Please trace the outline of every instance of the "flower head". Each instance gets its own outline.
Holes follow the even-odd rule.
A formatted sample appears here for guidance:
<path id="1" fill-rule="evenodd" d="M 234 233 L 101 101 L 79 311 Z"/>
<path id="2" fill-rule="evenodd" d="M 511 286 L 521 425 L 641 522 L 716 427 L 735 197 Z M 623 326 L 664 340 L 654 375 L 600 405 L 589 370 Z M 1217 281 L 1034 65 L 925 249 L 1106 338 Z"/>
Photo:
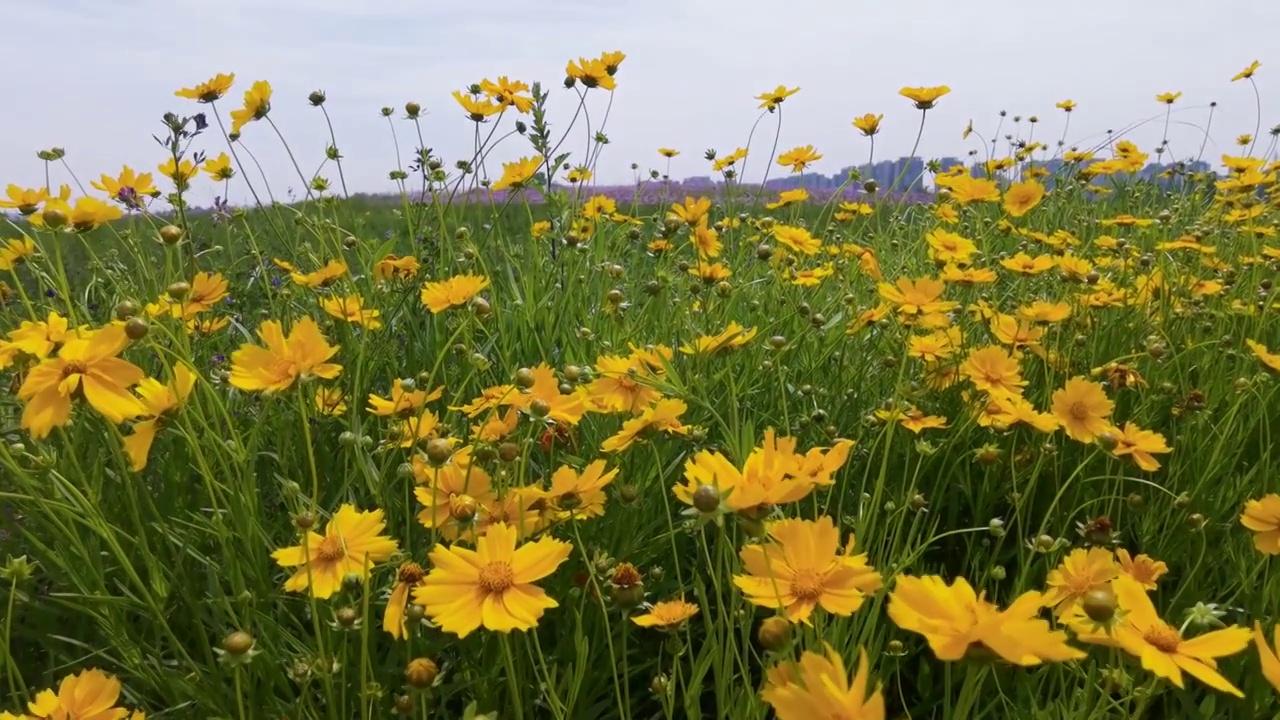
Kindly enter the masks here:
<path id="1" fill-rule="evenodd" d="M 570 544 L 548 537 L 518 546 L 517 529 L 504 523 L 492 524 L 476 541 L 476 549 L 438 544 L 429 552 L 432 568 L 425 579 L 412 592 L 414 602 L 423 606 L 427 615 L 442 630 L 464 638 L 479 627 L 498 632 L 534 629 L 546 609 L 557 607 L 558 603 L 534 583 L 552 574 L 573 550 Z"/>
<path id="2" fill-rule="evenodd" d="M 839 531 L 830 517 L 823 516 L 817 521 L 790 519 L 774 522 L 769 529 L 769 543 L 744 547 L 740 554 L 746 574 L 734 575 L 734 583 L 752 603 L 764 607 L 782 609 L 790 621 L 806 623 L 816 606 L 836 615 L 849 616 L 860 607 L 866 594 L 874 592 L 882 586 L 881 576 L 869 565 L 865 554 L 853 555 L 852 535 L 842 552 L 839 546 Z"/>
<path id="3" fill-rule="evenodd" d="M 117 356 L 130 344 L 123 326 L 109 325 L 98 330 L 67 340 L 55 357 L 46 359 L 31 369 L 17 393 L 18 398 L 26 402 L 20 425 L 38 439 L 47 436 L 52 428 L 68 424 L 74 399 L 82 398 L 101 415 L 112 423 L 118 424 L 143 414 L 146 409 L 128 390 L 144 378 L 142 369 Z"/>
<path id="4" fill-rule="evenodd" d="M 211 103 L 224 96 L 234 83 L 235 73 L 226 74 L 220 73 L 209 80 L 199 83 L 193 87 L 178 89 L 174 96 L 196 100 L 201 103 Z"/>
<path id="5" fill-rule="evenodd" d="M 314 377 L 334 380 L 341 372 L 343 366 L 328 362 L 338 351 L 340 347 L 330 345 L 313 319 L 308 316 L 294 324 L 287 337 L 280 323 L 274 320 L 265 321 L 257 331 L 264 345 L 245 344 L 231 355 L 232 368 L 229 381 L 232 386 L 245 391 L 271 393 L 288 389 L 296 380 Z"/>
<path id="6" fill-rule="evenodd" d="M 543 162 L 541 157 L 534 156 L 524 158 L 508 163 L 503 163 L 503 173 L 499 180 L 492 184 L 491 189 L 495 191 L 507 189 L 518 189 L 522 188 L 533 179 Z"/>
<path id="7" fill-rule="evenodd" d="M 789 97 L 800 91 L 799 87 L 789 89 L 783 85 L 779 85 L 774 90 L 763 93 L 755 98 L 762 101 L 758 107 L 761 109 L 774 110 Z"/>
<path id="8" fill-rule="evenodd" d="M 455 276 L 443 281 L 428 282 L 423 285 L 420 295 L 420 300 L 433 314 L 464 305 L 472 300 L 484 289 L 489 286 L 489 278 L 468 273 Z"/>
<path id="9" fill-rule="evenodd" d="M 869 691 L 869 664 L 865 650 L 859 647 L 859 663 L 856 671 L 850 680 L 842 659 L 832 646 L 827 645 L 825 655 L 806 651 L 795 666 L 785 662 L 768 672 L 768 681 L 761 696 L 773 709 L 778 720 L 815 720 L 819 718 L 830 718 L 834 720 L 884 720 L 886 715 L 884 698 L 879 688 Z"/>
<path id="10" fill-rule="evenodd" d="M 882 114 L 873 114 L 869 113 L 862 116 L 855 118 L 852 123 L 864 136 L 870 137 L 879 133 L 880 129 L 880 124 L 883 118 Z"/>
<path id="11" fill-rule="evenodd" d="M 231 134 L 239 133 L 246 123 L 265 118 L 270 111 L 271 107 L 270 103 L 272 92 L 271 85 L 266 81 L 259 80 L 255 82 L 244 94 L 242 107 L 231 112 L 232 123 L 231 128 Z"/>
<path id="12" fill-rule="evenodd" d="M 900 90 L 899 94 L 913 101 L 917 109 L 926 110 L 934 108 L 937 100 L 950 92 L 950 88 L 946 85 L 930 87 L 904 87 Z"/>
<path id="13" fill-rule="evenodd" d="M 631 616 L 632 621 L 637 625 L 646 628 L 657 628 L 665 630 L 678 627 L 697 614 L 700 610 L 697 604 L 687 602 L 682 599 L 658 602 L 649 607 L 646 613 Z"/>
<path id="14" fill-rule="evenodd" d="M 337 591 L 347 575 L 354 575 L 362 579 L 367 578 L 373 566 L 390 558 L 398 548 L 397 541 L 381 534 L 385 526 L 383 510 L 361 511 L 351 504 L 343 504 L 327 524 L 323 535 L 308 530 L 302 545 L 278 549 L 272 553 L 272 558 L 283 568 L 297 568 L 283 586 L 286 591 L 299 592 L 309 589 L 316 599 L 327 599 Z"/>

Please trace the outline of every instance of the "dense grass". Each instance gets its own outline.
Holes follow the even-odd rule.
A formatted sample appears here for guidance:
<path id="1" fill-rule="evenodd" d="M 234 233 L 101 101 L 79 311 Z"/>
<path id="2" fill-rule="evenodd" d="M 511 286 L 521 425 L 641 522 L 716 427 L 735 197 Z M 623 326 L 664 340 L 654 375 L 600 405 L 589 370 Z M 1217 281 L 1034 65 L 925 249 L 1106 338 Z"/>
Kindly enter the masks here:
<path id="1" fill-rule="evenodd" d="M 592 193 L 588 186 L 527 206 L 518 192 L 498 203 L 377 205 L 332 198 L 239 211 L 229 218 L 135 215 L 78 236 L 7 222 L 3 237 L 29 232 L 39 251 L 12 269 L 0 330 L 59 313 L 92 328 L 138 312 L 147 330 L 122 355 L 164 383 L 182 361 L 199 376 L 188 400 L 164 418 L 144 471 L 132 471 L 122 443 L 132 425 L 110 423 L 77 394 L 72 422 L 37 440 L 20 420 L 27 399 L 0 398 L 6 440 L 0 452 L 5 531 L 0 555 L 27 556 L 35 571 L 6 574 L 3 665 L 12 710 L 64 676 L 94 666 L 119 676 L 124 704 L 160 718 L 456 717 L 470 711 L 529 718 L 765 717 L 764 672 L 827 643 L 853 666 L 862 647 L 892 716 L 998 718 L 1263 717 L 1275 699 L 1254 651 L 1236 647 L 1217 667 L 1245 696 L 1237 699 L 1188 677 L 1185 691 L 1157 678 L 1121 649 L 1093 647 L 1082 660 L 1018 668 L 975 646 L 965 659 L 948 663 L 885 613 L 898 576 L 964 578 L 1002 608 L 1027 591 L 1045 591 L 1048 574 L 1076 548 L 1124 549 L 1168 564 L 1149 598 L 1186 638 L 1214 628 L 1183 619 L 1199 603 L 1215 603 L 1219 625 L 1271 628 L 1279 612 L 1277 578 L 1240 521 L 1242 503 L 1276 489 L 1271 426 L 1280 419 L 1275 382 L 1245 340 L 1280 349 L 1270 292 L 1276 273 L 1275 194 L 1223 192 L 1210 177 L 1189 178 L 1171 191 L 1118 176 L 1084 184 L 1073 165 L 1038 206 L 1017 217 L 999 202 L 878 203 L 871 214 L 835 219 L 837 207 L 801 202 L 771 211 L 730 187 L 709 210 L 724 252 L 700 261 L 691 229 L 662 207 L 623 206 L 582 227 Z M 601 518 L 570 514 L 540 534 L 573 545 L 567 560 L 539 584 L 557 603 L 530 632 L 453 634 L 421 624 L 397 641 L 381 625 L 399 559 L 423 564 L 442 538 L 419 522 L 415 485 L 431 486 L 431 437 L 400 447 L 397 420 L 366 411 L 368 395 L 386 396 L 399 377 L 444 394 L 427 406 L 441 418 L 440 436 L 469 447 L 497 490 L 547 484 L 557 468 L 604 460 L 616 470 Z M 745 571 L 739 556 L 782 517 L 827 518 L 852 535 L 885 582 L 850 616 L 821 611 L 780 637 L 757 637 L 770 610 L 751 604 L 731 579 Z M 638 381 L 686 404 L 683 433 L 650 433 L 620 453 L 601 450 L 632 413 L 596 412 L 557 426 L 526 401 L 509 436 L 483 441 L 459 407 L 545 362 L 562 394 L 591 393 L 608 358 L 657 344 L 674 349 L 670 360 Z M 1026 386 L 1021 395 L 1043 413 L 1071 377 L 1094 380 L 1115 404 L 1108 421 L 1160 432 L 1172 449 L 1151 472 L 1112 452 L 1119 427 L 1091 443 L 1017 424 L 979 422 L 987 402 L 968 379 L 941 386 L 935 373 L 996 345 L 1015 349 Z M 673 489 L 699 451 L 717 451 L 740 467 L 771 428 L 806 449 L 856 443 L 833 482 L 795 501 L 739 513 L 686 511 Z M 344 502 L 380 511 L 401 552 L 324 600 L 289 591 L 272 551 L 297 544 L 302 527 L 319 531 Z M 315 317 L 343 369 L 334 380 L 304 379 L 275 394 L 233 388 L 231 356 L 269 319 L 293 326 Z M 975 242 L 969 267 L 994 271 L 990 284 L 946 283 L 943 299 L 958 305 L 923 321 L 885 303 L 885 284 L 942 274 L 924 238 L 940 228 Z M 188 334 L 182 319 L 144 309 L 202 271 L 227 278 L 230 295 L 195 317 L 231 321 L 217 332 Z M 635 597 L 616 585 L 620 562 L 640 569 L 645 602 L 684 598 L 701 609 L 682 629 L 668 634 L 633 624 Z M 1036 301 L 1066 304 L 1069 318 L 1026 326 L 1044 334 L 1013 348 L 986 313 L 1011 316 Z M 489 279 L 476 301 L 434 313 L 419 300 L 422 284 L 469 273 Z M 908 346 L 943 318 L 964 335 L 953 355 L 928 367 Z M 350 294 L 382 313 L 373 331 L 323 313 L 320 301 Z M 755 331 L 740 347 L 696 354 L 680 350 L 735 323 Z M 298 285 L 273 258 L 308 272 L 340 259 L 350 271 L 321 288 Z M 375 266 L 389 255 L 417 257 L 422 267 L 411 281 L 376 280 Z M 777 227 L 807 228 L 823 247 L 809 256 L 779 243 Z M 948 425 L 912 433 L 892 411 L 912 406 Z M 43 359 L 17 354 L 5 373 L 15 391 L 55 350 Z M 1020 252 L 1053 260 L 1044 272 L 1024 276 L 1000 263 Z M 438 671 L 431 689 L 416 688 L 405 670 L 414 658 L 430 658 Z M 347 409 L 326 415 L 313 399 L 318 387 L 341 389 Z M 701 263 L 722 263 L 733 275 L 707 281 L 693 275 Z M 438 190 L 475 180 L 441 171 L 425 181 Z M 1095 267 L 1073 281 L 1061 267 L 1069 254 Z M 796 271 L 830 268 L 813 287 L 795 284 Z M 183 225 L 180 241 L 161 242 L 160 225 Z M 235 631 L 250 633 L 255 651 L 240 656 Z M 1140 226 L 1103 224 L 1123 214 L 1154 222 Z M 1263 207 L 1245 221 L 1227 211 Z"/>

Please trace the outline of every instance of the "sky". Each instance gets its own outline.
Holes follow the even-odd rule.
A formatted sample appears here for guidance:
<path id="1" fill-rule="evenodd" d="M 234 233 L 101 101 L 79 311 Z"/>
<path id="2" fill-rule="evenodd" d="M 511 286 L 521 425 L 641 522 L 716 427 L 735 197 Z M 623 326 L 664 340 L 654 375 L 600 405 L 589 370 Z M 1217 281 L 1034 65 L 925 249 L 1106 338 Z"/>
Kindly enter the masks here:
<path id="1" fill-rule="evenodd" d="M 565 130 L 579 99 L 562 85 L 567 60 L 614 50 L 626 52 L 604 130 L 610 140 L 597 165 L 597 183 L 632 183 L 631 164 L 665 171 L 658 146 L 682 151 L 669 165 L 672 178 L 710 174 L 705 149 L 727 153 L 745 144 L 760 113 L 754 96 L 783 84 L 801 89 L 755 129 L 746 179 L 759 180 L 777 132 L 780 151 L 812 143 L 825 157 L 811 168 L 826 175 L 866 160 L 869 145 L 849 123 L 865 112 L 885 115 L 875 156 L 891 159 L 911 152 L 921 115 L 898 91 L 902 86 L 947 85 L 953 90 L 928 115 L 916 155 L 927 158 L 987 151 L 978 138 L 960 139 L 968 120 L 989 141 L 1005 109 L 1004 130 L 1027 136 L 1026 116 L 1039 116 L 1034 138 L 1056 144 L 1067 116 L 1054 103 L 1070 98 L 1078 104 L 1066 135 L 1068 145 L 1095 146 L 1112 130 L 1139 125 L 1126 136 L 1151 151 L 1164 135 L 1165 107 L 1154 100 L 1158 92 L 1181 91 L 1167 130 L 1173 156 L 1198 156 L 1211 101 L 1217 102 L 1204 155 L 1214 163 L 1240 133 L 1253 133 L 1260 118 L 1252 87 L 1229 79 L 1256 58 L 1264 64 L 1255 77 L 1261 94 L 1260 152 L 1267 147 L 1267 130 L 1280 122 L 1280 61 L 1270 34 L 1280 23 L 1280 3 L 1257 0 L 1079 0 L 1070 4 L 1001 0 L 788 0 L 579 0 L 444 2 L 432 0 L 0 0 L 0 17 L 12 20 L 0 38 L 10 68 L 0 78 L 0 184 L 43 185 L 44 169 L 35 152 L 53 146 L 66 148 L 68 165 L 85 185 L 103 173 L 117 174 L 122 165 L 153 171 L 165 154 L 152 138 L 165 111 L 189 114 L 208 109 L 173 93 L 222 72 L 236 72 L 236 86 L 218 105 L 225 119 L 254 80 L 267 79 L 274 88 L 271 115 L 308 179 L 322 162 L 329 139 L 324 117 L 306 99 L 311 90 L 324 89 L 351 191 L 393 192 L 387 173 L 398 165 L 391 129 L 378 109 L 390 105 L 404 163 L 418 140 L 402 109 L 407 100 L 422 104 L 424 142 L 451 164 L 472 156 L 475 128 L 451 97 L 452 91 L 501 75 L 549 86 L 553 134 Z M 247 125 L 242 140 L 259 161 L 278 198 L 301 189 L 300 177 L 270 125 Z M 502 161 L 532 153 L 523 137 L 506 139 L 489 154 L 487 170 L 496 177 Z M 587 126 L 580 116 L 564 145 L 580 162 L 588 141 Z M 595 130 L 605 117 L 608 93 L 591 91 L 586 106 Z M 203 178 L 194 189 L 194 203 L 206 204 L 225 189 Z M 227 148 L 219 132 L 207 132 L 195 145 L 213 156 Z M 227 193 L 233 202 L 248 201 L 248 189 L 234 179 Z M 54 167 L 53 184 L 71 181 L 64 169 Z M 509 113 L 493 137 L 504 135 L 513 122 Z M 320 170 L 337 185 L 335 167 Z"/>

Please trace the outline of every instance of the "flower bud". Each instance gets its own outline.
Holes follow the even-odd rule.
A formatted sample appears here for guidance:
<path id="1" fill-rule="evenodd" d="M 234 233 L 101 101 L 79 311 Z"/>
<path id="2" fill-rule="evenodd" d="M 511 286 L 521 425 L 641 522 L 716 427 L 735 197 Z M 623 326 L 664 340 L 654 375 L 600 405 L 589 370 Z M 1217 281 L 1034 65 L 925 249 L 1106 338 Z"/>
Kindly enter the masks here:
<path id="1" fill-rule="evenodd" d="M 178 281 L 168 286 L 166 292 L 169 297 L 174 300 L 180 300 L 186 296 L 190 291 L 190 284 L 184 281 Z"/>
<path id="2" fill-rule="evenodd" d="M 434 438 L 427 443 L 426 448 L 426 455 L 429 462 L 434 466 L 438 467 L 445 464 L 452 457 L 453 451 L 452 445 L 447 439 L 441 438 Z"/>
<path id="3" fill-rule="evenodd" d="M 129 317 L 124 326 L 126 336 L 131 340 L 140 340 L 148 334 L 149 330 L 149 326 L 146 320 L 139 316 Z"/>
<path id="4" fill-rule="evenodd" d="M 170 224 L 162 227 L 159 231 L 159 235 L 164 244 L 169 245 L 174 245 L 181 241 L 184 235 L 183 231 L 180 227 Z"/>
<path id="5" fill-rule="evenodd" d="M 439 673 L 439 669 L 436 663 L 428 658 L 420 657 L 412 660 L 407 665 L 404 673 L 406 682 L 412 687 L 419 689 L 429 688 L 435 681 Z"/>
<path id="6" fill-rule="evenodd" d="M 223 651 L 233 657 L 239 657 L 244 655 L 252 650 L 256 642 L 254 637 L 250 634 L 244 631 L 237 630 L 231 633 L 224 638 L 221 645 Z"/>
<path id="7" fill-rule="evenodd" d="M 792 636 L 792 624 L 784 618 L 779 616 L 772 616 L 764 620 L 758 628 L 757 639 L 761 646 L 770 651 L 776 652 L 782 650 L 790 643 Z"/>
<path id="8" fill-rule="evenodd" d="M 706 513 L 715 512 L 719 507 L 721 499 L 719 491 L 714 486 L 708 485 L 701 485 L 694 492 L 692 498 L 692 502 L 695 508 L 700 511 Z"/>
<path id="9" fill-rule="evenodd" d="M 1083 597 L 1081 605 L 1086 615 L 1096 623 L 1108 623 L 1114 618 L 1117 608 L 1117 597 L 1109 585 L 1090 590 Z"/>

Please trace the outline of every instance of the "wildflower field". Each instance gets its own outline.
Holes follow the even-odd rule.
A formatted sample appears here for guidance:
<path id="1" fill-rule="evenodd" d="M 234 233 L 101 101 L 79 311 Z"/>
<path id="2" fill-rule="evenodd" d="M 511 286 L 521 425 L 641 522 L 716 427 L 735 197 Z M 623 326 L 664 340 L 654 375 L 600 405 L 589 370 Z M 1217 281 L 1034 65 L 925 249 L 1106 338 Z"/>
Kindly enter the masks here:
<path id="1" fill-rule="evenodd" d="M 390 166 L 399 199 L 383 204 L 348 197 L 339 132 L 326 150 L 289 149 L 305 197 L 278 203 L 251 150 L 288 141 L 271 104 L 310 102 L 322 124 L 328 97 L 273 98 L 270 84 L 223 74 L 178 92 L 154 156 L 125 169 L 81 168 L 58 147 L 38 152 L 48 183 L 0 196 L 0 375 L 9 391 L 0 398 L 0 682 L 3 720 L 494 718 L 836 718 L 1274 718 L 1280 614 L 1280 472 L 1270 427 L 1280 423 L 1280 305 L 1272 297 L 1280 259 L 1276 132 L 1245 137 L 1206 174 L 1175 164 L 1157 179 L 1136 177 L 1152 157 L 1180 161 L 1187 148 L 1141 147 L 1118 132 L 1091 146 L 1069 144 L 1070 100 L 1029 121 L 1000 117 L 962 130 L 979 169 L 928 167 L 931 200 L 915 203 L 854 175 L 829 198 L 738 182 L 754 164 L 778 176 L 804 173 L 823 148 L 778 146 L 787 112 L 806 112 L 804 91 L 786 86 L 761 93 L 754 134 L 705 157 L 722 183 L 698 198 L 669 190 L 666 147 L 638 165 L 633 198 L 595 193 L 613 95 L 626 92 L 623 53 L 570 61 L 563 84 L 487 80 L 454 93 L 458 107 L 381 111 L 403 154 Z M 948 87 L 919 87 L 852 121 L 847 142 L 871 158 L 881 124 L 962 135 L 928 123 Z M 474 123 L 474 152 L 445 159 L 429 148 L 430 123 Z M 253 201 L 197 212 L 185 198 L 206 182 Z M 1252 105 L 1257 62 L 1223 85 Z M 577 107 L 570 122 L 550 123 L 551 105 Z M 1157 96 L 1165 118 L 1180 94 Z M 522 157 L 485 162 L 497 147 Z"/>

